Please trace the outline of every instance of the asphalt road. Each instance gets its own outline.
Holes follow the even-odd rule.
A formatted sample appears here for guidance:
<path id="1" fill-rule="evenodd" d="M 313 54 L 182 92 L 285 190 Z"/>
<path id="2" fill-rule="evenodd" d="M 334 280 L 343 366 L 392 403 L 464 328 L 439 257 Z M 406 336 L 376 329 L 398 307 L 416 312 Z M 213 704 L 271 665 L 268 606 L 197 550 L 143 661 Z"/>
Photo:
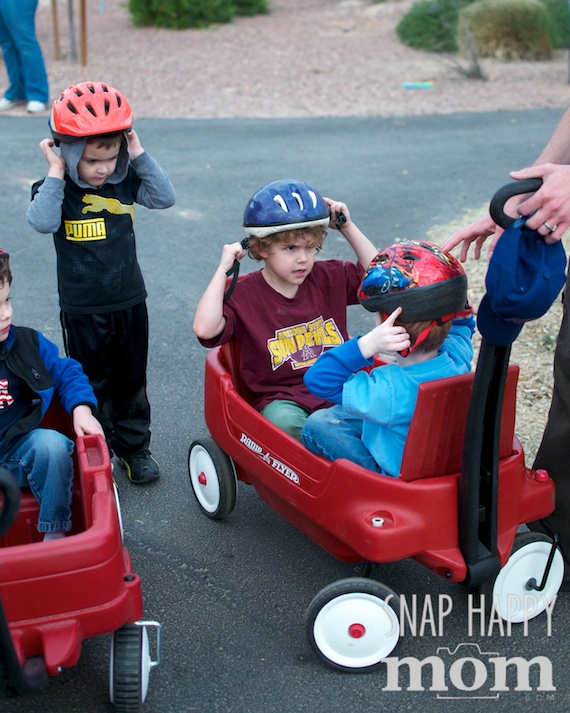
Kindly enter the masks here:
<path id="1" fill-rule="evenodd" d="M 259 186 L 278 177 L 297 177 L 313 184 L 321 193 L 346 201 L 356 222 L 381 247 L 399 237 L 423 238 L 432 225 L 447 222 L 487 202 L 495 190 L 508 180 L 508 170 L 531 164 L 562 115 L 559 109 L 394 119 L 231 120 L 142 120 L 135 124 L 143 145 L 168 170 L 177 190 L 177 205 L 165 212 L 137 209 L 136 224 L 139 256 L 147 282 L 151 329 L 149 391 L 153 408 L 153 451 L 162 464 L 163 476 L 154 486 L 134 487 L 118 472 L 126 541 L 136 570 L 142 577 L 146 616 L 163 624 L 163 661 L 152 673 L 146 713 L 329 713 L 419 710 L 473 711 L 491 708 L 502 713 L 541 708 L 559 712 L 570 710 L 570 681 L 567 675 L 570 595 L 560 595 L 548 630 L 546 616 L 506 633 L 487 621 L 481 636 L 477 617 L 470 613 L 464 588 L 447 583 L 410 560 L 374 568 L 374 577 L 411 599 L 416 595 L 421 611 L 430 595 L 436 621 L 439 604 L 451 600 L 452 610 L 437 630 L 426 612 L 423 631 L 408 629 L 394 655 L 416 657 L 441 656 L 448 672 L 464 657 L 546 657 L 552 663 L 553 691 L 533 673 L 527 690 L 509 677 L 507 690 L 493 690 L 492 666 L 481 681 L 470 682 L 467 669 L 446 692 L 431 690 L 428 674 L 415 691 L 402 679 L 399 690 L 390 689 L 385 669 L 369 675 L 343 675 L 323 665 L 311 651 L 305 634 L 304 613 L 313 596 L 329 582 L 362 572 L 359 568 L 337 562 L 271 511 L 249 486 L 240 486 L 236 509 L 225 522 L 211 522 L 200 513 L 189 486 L 186 459 L 190 440 L 203 434 L 203 369 L 205 353 L 191 330 L 194 307 L 217 264 L 222 243 L 242 238 L 241 218 L 246 201 Z M 24 217 L 32 182 L 45 174 L 45 163 L 37 145 L 47 130 L 45 118 L 1 116 L 0 121 L 0 186 L 1 246 L 11 252 L 14 275 L 13 302 L 16 323 L 34 326 L 60 344 L 54 250 L 51 238 L 33 233 Z M 37 697 L 2 701 L 0 708 L 7 713 L 104 713 L 111 710 L 107 690 L 110 636 L 85 641 L 78 665 L 50 681 L 49 687 Z M 332 234 L 322 256 L 351 259 L 349 246 Z M 371 320 L 356 306 L 350 316 L 353 332 Z"/>

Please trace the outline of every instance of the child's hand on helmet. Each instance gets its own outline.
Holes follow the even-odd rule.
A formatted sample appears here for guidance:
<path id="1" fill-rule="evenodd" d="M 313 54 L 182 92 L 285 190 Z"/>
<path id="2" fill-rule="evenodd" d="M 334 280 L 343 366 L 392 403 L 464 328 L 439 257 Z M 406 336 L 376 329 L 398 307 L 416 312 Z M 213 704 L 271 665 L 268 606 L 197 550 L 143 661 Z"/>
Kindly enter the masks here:
<path id="1" fill-rule="evenodd" d="M 326 197 L 323 197 L 325 201 L 329 206 L 330 212 L 330 220 L 329 227 L 340 231 L 349 225 L 351 221 L 349 210 L 346 204 Z"/>
<path id="2" fill-rule="evenodd" d="M 378 353 L 387 354 L 394 354 L 406 350 L 412 345 L 408 334 L 404 326 L 394 324 L 401 313 L 403 308 L 398 307 L 376 327 L 368 333 L 359 338 L 358 345 L 364 358 L 369 359 Z"/>
<path id="3" fill-rule="evenodd" d="M 144 152 L 144 150 L 136 133 L 133 129 L 126 132 L 126 136 L 128 144 L 129 159 L 133 160 Z"/>
<path id="4" fill-rule="evenodd" d="M 234 260 L 241 261 L 246 254 L 246 252 L 239 241 L 231 244 L 226 244 L 223 246 L 220 264 L 220 268 L 225 272 L 233 266 Z"/>
<path id="5" fill-rule="evenodd" d="M 50 138 L 44 138 L 39 145 L 41 150 L 44 155 L 49 166 L 48 175 L 54 177 L 64 179 L 65 171 L 66 166 L 65 161 L 62 156 L 56 153 L 53 148 L 55 144 L 54 140 Z"/>

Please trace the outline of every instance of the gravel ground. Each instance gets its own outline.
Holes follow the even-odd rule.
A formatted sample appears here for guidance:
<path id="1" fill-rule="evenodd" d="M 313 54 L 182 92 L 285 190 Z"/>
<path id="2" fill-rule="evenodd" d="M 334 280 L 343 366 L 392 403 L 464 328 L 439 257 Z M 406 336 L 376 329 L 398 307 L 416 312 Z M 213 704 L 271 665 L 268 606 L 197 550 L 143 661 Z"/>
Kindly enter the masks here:
<path id="1" fill-rule="evenodd" d="M 414 0 L 388 0 L 376 4 L 368 0 L 270 0 L 271 13 L 250 18 L 238 17 L 232 23 L 203 30 L 176 31 L 133 27 L 123 0 L 87 0 L 87 66 L 71 62 L 66 0 L 57 0 L 61 52 L 64 59 L 55 60 L 50 0 L 40 0 L 37 16 L 38 37 L 44 49 L 53 97 L 65 87 L 78 81 L 103 79 L 125 92 L 137 116 L 191 118 L 228 117 L 385 116 L 568 106 L 570 99 L 566 50 L 557 53 L 552 60 L 543 62 L 519 62 L 481 61 L 489 81 L 468 80 L 455 69 L 456 58 L 411 50 L 400 43 L 394 29 Z M 431 89 L 405 89 L 403 83 L 432 81 Z M 80 53 L 79 3 L 75 2 L 76 49 Z"/>
<path id="2" fill-rule="evenodd" d="M 236 18 L 232 23 L 203 30 L 172 31 L 132 26 L 124 0 L 87 0 L 86 65 L 73 61 L 67 12 L 68 0 L 57 0 L 61 58 L 55 59 L 51 0 L 40 0 L 37 15 L 37 32 L 44 51 L 53 98 L 65 87 L 79 81 L 104 79 L 127 95 L 136 117 L 177 118 L 363 116 L 394 116 L 561 107 L 570 105 L 568 51 L 558 51 L 550 62 L 504 62 L 484 59 L 481 63 L 489 81 L 468 80 L 456 67 L 465 65 L 465 60 L 412 50 L 399 43 L 394 27 L 415 0 L 388 0 L 376 4 L 368 0 L 271 0 L 271 14 L 249 18 Z M 521 365 L 518 399 L 518 432 L 531 463 L 547 412 L 552 387 L 551 372 L 543 366 L 551 361 L 562 308 L 557 303 L 544 318 L 526 326 L 513 348 L 513 360 Z M 471 298 L 476 305 L 482 294 L 486 260 L 467 262 Z M 478 216 L 483 206 L 450 225 L 433 227 L 430 238 L 440 243 L 457 228 Z M 76 53 L 81 61 L 79 3 L 75 3 Z M 402 85 L 409 82 L 430 82 L 430 89 L 408 89 Z M 0 71 L 0 92 L 6 77 Z M 26 115 L 20 108 L 11 113 Z"/>

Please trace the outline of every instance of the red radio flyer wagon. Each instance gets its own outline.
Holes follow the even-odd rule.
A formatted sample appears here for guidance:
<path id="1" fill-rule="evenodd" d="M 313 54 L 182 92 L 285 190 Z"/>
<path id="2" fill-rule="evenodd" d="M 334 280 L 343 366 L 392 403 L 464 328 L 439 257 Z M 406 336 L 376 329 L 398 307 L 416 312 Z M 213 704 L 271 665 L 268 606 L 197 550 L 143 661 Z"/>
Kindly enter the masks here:
<path id="1" fill-rule="evenodd" d="M 518 623 L 540 615 L 555 598 L 563 580 L 564 564 L 555 533 L 517 532 L 521 524 L 544 518 L 554 510 L 554 483 L 545 471 L 535 471 L 526 467 L 523 449 L 514 432 L 518 366 L 509 365 L 511 346 L 497 346 L 482 339 L 476 372 L 421 384 L 398 478 L 384 477 L 343 459 L 330 462 L 316 455 L 268 421 L 249 404 L 250 397 L 239 376 L 239 347 L 233 342 L 210 350 L 205 365 L 205 420 L 211 436 L 195 440 L 189 448 L 188 465 L 191 486 L 202 512 L 212 520 L 225 518 L 235 507 L 238 481 L 250 484 L 272 509 L 341 562 L 383 563 L 412 558 L 448 581 L 479 588 L 503 619 Z M 335 668 L 351 672 L 376 669 L 399 642 L 399 596 L 387 586 L 366 576 L 339 580 L 323 588 L 309 604 L 306 619 L 308 639 L 317 656 Z"/>
<path id="2" fill-rule="evenodd" d="M 76 439 L 72 516 L 73 529 L 66 538 L 44 543 L 36 529 L 39 506 L 29 491 L 21 491 L 11 474 L 0 468 L 0 696 L 11 697 L 40 691 L 64 668 L 73 666 L 78 662 L 83 639 L 112 632 L 109 692 L 116 711 L 139 711 L 147 694 L 150 670 L 160 662 L 160 626 L 158 622 L 142 620 L 143 608 L 140 578 L 133 572 L 128 551 L 124 545 L 118 498 L 113 480 L 108 448 L 102 435 L 88 435 Z M 52 404 L 42 424 L 69 433 L 69 418 L 57 404 Z M 156 653 L 154 660 L 150 653 L 148 630 L 153 630 Z"/>

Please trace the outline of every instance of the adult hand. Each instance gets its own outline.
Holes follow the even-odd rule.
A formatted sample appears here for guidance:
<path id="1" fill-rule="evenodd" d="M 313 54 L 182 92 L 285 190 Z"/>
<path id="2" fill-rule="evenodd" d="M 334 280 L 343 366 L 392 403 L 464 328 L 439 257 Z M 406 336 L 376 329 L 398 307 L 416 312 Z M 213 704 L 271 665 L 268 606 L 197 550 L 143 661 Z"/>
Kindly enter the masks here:
<path id="1" fill-rule="evenodd" d="M 553 243 L 561 239 L 564 233 L 570 224 L 570 166 L 547 163 L 512 172 L 511 177 L 517 180 L 539 177 L 543 180 L 542 186 L 534 193 L 520 203 L 517 210 L 520 215 L 531 216 L 526 220 L 526 225 L 543 235 L 546 243 Z"/>
<path id="2" fill-rule="evenodd" d="M 474 253 L 475 259 L 479 259 L 481 255 L 481 249 L 483 244 L 490 235 L 495 235 L 489 248 L 490 254 L 496 242 L 504 230 L 496 225 L 492 218 L 488 214 L 481 217 L 471 224 L 460 229 L 453 233 L 451 237 L 446 240 L 442 246 L 442 250 L 448 252 L 462 242 L 461 252 L 459 258 L 461 262 L 465 262 L 471 243 L 475 242 Z"/>

